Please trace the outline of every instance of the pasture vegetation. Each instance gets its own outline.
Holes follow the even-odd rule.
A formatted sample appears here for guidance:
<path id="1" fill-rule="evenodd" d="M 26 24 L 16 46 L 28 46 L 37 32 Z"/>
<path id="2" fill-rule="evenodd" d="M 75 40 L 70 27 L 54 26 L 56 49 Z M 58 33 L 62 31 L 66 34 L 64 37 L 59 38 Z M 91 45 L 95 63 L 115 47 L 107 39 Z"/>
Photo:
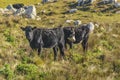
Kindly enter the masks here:
<path id="1" fill-rule="evenodd" d="M 79 9 L 76 13 L 70 14 L 65 12 L 76 5 L 75 4 L 75 0 L 59 0 L 58 2 L 52 3 L 48 3 L 44 4 L 36 5 L 37 11 L 37 15 L 41 17 L 41 21 L 34 20 L 18 17 L 2 15 L 0 13 L 0 39 L 1 37 L 0 44 L 0 80 L 54 80 L 120 80 L 120 27 L 120 14 L 116 14 L 113 12 L 119 10 L 119 8 L 117 9 L 110 5 L 99 5 L 98 7 L 97 3 L 94 3 L 94 4 L 83 9 L 80 7 L 76 7 Z M 72 50 L 65 50 L 65 53 L 67 60 L 64 61 L 60 59 L 60 55 L 58 55 L 58 60 L 54 62 L 53 59 L 53 53 L 52 49 L 43 49 L 42 54 L 41 56 L 38 56 L 36 51 L 31 50 L 27 40 L 26 39 L 24 34 L 20 28 L 20 26 L 32 25 L 34 26 L 43 27 L 47 28 L 56 27 L 61 24 L 65 26 L 73 25 L 73 23 L 69 24 L 64 23 L 67 19 L 80 20 L 84 23 L 93 22 L 97 23 L 100 27 L 95 27 L 95 31 L 90 35 L 89 44 L 89 49 L 87 53 L 85 54 L 83 53 L 81 45 L 79 44 L 74 45 Z M 0 5 L 0 7 L 4 7 L 11 3 L 24 3 L 25 5 L 36 4 L 41 1 L 39 0 L 1 0 Z M 45 13 L 42 13 L 43 10 L 45 10 Z"/>

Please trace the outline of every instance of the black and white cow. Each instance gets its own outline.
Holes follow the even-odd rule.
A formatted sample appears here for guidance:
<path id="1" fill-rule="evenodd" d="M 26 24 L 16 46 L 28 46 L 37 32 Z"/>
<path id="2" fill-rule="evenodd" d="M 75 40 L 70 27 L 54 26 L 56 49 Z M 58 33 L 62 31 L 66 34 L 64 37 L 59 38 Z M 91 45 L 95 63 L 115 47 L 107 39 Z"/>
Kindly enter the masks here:
<path id="1" fill-rule="evenodd" d="M 74 43 L 75 44 L 81 43 L 83 48 L 83 51 L 86 52 L 88 47 L 88 41 L 89 35 L 94 29 L 94 25 L 91 21 L 90 23 L 85 25 L 85 24 L 78 27 L 72 27 L 75 28 L 75 42 L 68 41 L 65 37 L 65 46 L 67 49 L 67 43 L 70 47 L 71 49 Z M 70 30 L 71 27 L 65 27 L 69 30 Z M 67 35 L 67 33 L 64 34 Z"/>
<path id="2" fill-rule="evenodd" d="M 26 38 L 28 39 L 30 46 L 32 49 L 37 49 L 38 51 L 38 55 L 40 55 L 42 47 L 43 48 L 53 48 L 54 54 L 54 60 L 56 60 L 58 49 L 59 46 L 60 53 L 63 58 L 64 58 L 64 47 L 65 49 L 64 42 L 65 42 L 64 39 L 64 32 L 62 27 L 55 28 L 49 29 L 35 28 L 30 27 L 32 26 L 26 26 L 25 28 L 21 27 L 22 30 L 25 31 Z M 71 38 L 72 38 L 72 36 L 68 37 Z M 71 35 L 74 33 L 69 34 Z"/>

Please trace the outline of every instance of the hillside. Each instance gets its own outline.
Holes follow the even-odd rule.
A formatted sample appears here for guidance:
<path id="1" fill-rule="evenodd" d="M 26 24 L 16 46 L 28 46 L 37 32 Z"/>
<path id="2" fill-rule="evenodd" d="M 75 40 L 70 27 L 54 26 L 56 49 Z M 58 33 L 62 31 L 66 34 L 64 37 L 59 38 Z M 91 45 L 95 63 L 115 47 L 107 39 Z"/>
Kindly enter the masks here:
<path id="1" fill-rule="evenodd" d="M 0 46 L 0 80 L 119 80 L 120 78 L 120 25 L 120 14 L 116 14 L 115 11 L 119 11 L 120 9 L 120 8 L 115 9 L 112 5 L 106 4 L 108 5 L 100 5 L 96 2 L 92 5 L 88 5 L 87 7 L 83 9 L 82 7 L 76 7 L 76 0 L 59 0 L 58 2 L 42 4 L 39 0 L 1 0 L 0 7 L 5 8 L 8 4 L 19 3 L 23 3 L 27 5 L 35 4 L 35 5 L 37 9 L 37 15 L 40 16 L 41 20 L 35 20 L 24 18 L 4 15 L 0 14 L 0 39 L 1 37 Z M 93 22 L 99 25 L 100 26 L 96 26 L 94 32 L 90 35 L 89 42 L 89 49 L 88 51 L 85 55 L 82 50 L 81 44 L 77 44 L 73 46 L 73 49 L 71 49 L 65 50 L 65 53 L 67 60 L 64 61 L 60 59 L 60 55 L 58 55 L 58 59 L 57 61 L 53 61 L 53 53 L 52 49 L 43 49 L 42 52 L 41 56 L 38 56 L 36 51 L 32 51 L 27 40 L 26 39 L 24 33 L 20 28 L 21 26 L 24 27 L 27 25 L 33 25 L 33 26 L 49 28 L 56 27 L 61 24 L 65 26 L 69 26 L 73 25 L 73 23 L 69 24 L 65 23 L 66 20 L 81 20 L 83 24 L 84 23 Z M 79 10 L 75 13 L 71 14 L 65 12 L 69 10 L 69 9 L 74 8 L 75 7 Z M 45 13 L 41 13 L 44 9 Z M 40 5 L 36 4 L 40 3 Z"/>

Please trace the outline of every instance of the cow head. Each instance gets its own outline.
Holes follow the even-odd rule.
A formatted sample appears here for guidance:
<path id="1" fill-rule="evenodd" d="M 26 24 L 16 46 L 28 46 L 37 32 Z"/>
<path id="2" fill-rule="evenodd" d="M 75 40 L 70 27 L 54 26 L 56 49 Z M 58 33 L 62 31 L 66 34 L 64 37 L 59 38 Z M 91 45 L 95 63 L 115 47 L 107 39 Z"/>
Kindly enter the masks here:
<path id="1" fill-rule="evenodd" d="M 30 43 L 33 39 L 33 30 L 37 27 L 32 28 L 31 26 L 26 26 L 25 28 L 21 27 L 22 30 L 25 31 L 26 38 L 29 40 Z"/>
<path id="2" fill-rule="evenodd" d="M 84 26 L 80 27 L 82 26 L 78 27 L 76 27 L 75 31 L 75 35 L 76 41 L 73 43 L 78 43 L 82 42 L 82 41 L 86 36 L 87 38 L 87 28 Z"/>
<path id="3" fill-rule="evenodd" d="M 74 42 L 76 40 L 75 37 L 75 30 L 74 29 L 76 28 L 72 27 L 68 27 L 64 28 L 65 39 L 66 37 L 67 39 L 67 40 L 71 41 L 69 42 Z"/>
<path id="4" fill-rule="evenodd" d="M 68 38 L 68 40 L 72 41 L 73 43 L 76 39 L 75 38 L 75 32 L 74 28 L 71 28 L 70 33 L 69 31 L 70 34 Z"/>

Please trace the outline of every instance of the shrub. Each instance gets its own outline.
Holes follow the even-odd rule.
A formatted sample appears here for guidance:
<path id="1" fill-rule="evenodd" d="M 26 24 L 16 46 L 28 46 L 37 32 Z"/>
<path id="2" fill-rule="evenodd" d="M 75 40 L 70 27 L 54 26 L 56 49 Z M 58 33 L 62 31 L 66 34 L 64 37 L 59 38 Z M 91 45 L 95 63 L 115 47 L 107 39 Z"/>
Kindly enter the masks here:
<path id="1" fill-rule="evenodd" d="M 38 70 L 37 71 L 38 67 L 36 65 L 32 64 L 21 64 L 17 65 L 16 69 L 19 75 L 19 72 L 21 74 L 25 74 L 25 75 L 29 74 L 33 74 L 37 72 Z"/>
<path id="2" fill-rule="evenodd" d="M 10 29 L 6 29 L 4 32 L 4 36 L 6 37 L 6 41 L 9 42 L 14 42 L 15 38 L 10 34 Z"/>
<path id="3" fill-rule="evenodd" d="M 7 80 L 12 80 L 13 76 L 13 72 L 10 68 L 10 65 L 9 64 L 5 64 L 4 68 L 0 70 L 0 74 L 3 74 Z"/>
<path id="4" fill-rule="evenodd" d="M 77 63 L 82 63 L 84 59 L 84 57 L 79 54 L 73 54 L 73 60 Z"/>

